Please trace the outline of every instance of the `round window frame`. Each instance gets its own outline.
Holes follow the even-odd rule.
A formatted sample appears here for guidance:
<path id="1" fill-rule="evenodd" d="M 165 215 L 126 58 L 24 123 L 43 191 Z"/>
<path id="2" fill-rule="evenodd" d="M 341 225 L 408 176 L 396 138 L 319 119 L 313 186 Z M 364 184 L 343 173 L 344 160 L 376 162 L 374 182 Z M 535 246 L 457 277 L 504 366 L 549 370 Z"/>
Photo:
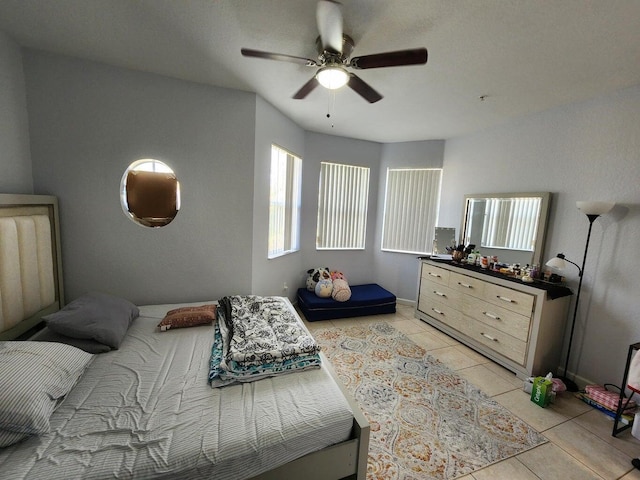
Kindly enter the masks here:
<path id="1" fill-rule="evenodd" d="M 144 158 L 132 162 L 125 170 L 120 182 L 120 204 L 123 212 L 127 218 L 137 225 L 144 228 L 158 228 L 166 226 L 174 221 L 181 208 L 181 193 L 180 184 L 174 169 L 164 161 L 151 158 Z M 172 174 L 176 181 L 175 202 L 175 213 L 170 217 L 165 217 L 164 221 L 153 223 L 147 222 L 142 218 L 136 216 L 129 208 L 129 204 L 127 194 L 127 179 L 131 171 L 155 172 Z M 152 168 L 139 168 L 148 164 L 152 165 Z M 161 166 L 160 170 L 156 166 Z"/>

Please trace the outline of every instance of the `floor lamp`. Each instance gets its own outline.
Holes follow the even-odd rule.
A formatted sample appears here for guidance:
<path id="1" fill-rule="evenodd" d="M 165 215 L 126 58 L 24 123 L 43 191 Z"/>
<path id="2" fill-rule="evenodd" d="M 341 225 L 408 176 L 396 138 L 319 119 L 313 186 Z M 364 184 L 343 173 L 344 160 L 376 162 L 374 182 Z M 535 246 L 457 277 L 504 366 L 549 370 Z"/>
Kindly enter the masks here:
<path id="1" fill-rule="evenodd" d="M 563 376 L 559 377 L 566 385 L 568 391 L 575 392 L 579 390 L 575 382 L 567 378 L 567 373 L 571 350 L 581 291 L 584 271 L 593 223 L 599 216 L 607 213 L 614 207 L 615 203 L 607 202 L 600 202 L 578 201 L 577 206 L 587 217 L 589 221 L 589 226 L 582 265 L 582 268 L 573 262 L 566 259 L 564 254 L 560 253 L 546 263 L 546 266 L 560 270 L 564 270 L 567 262 L 576 266 L 579 271 L 579 280 L 574 309 L 569 340 L 564 369 Z"/>

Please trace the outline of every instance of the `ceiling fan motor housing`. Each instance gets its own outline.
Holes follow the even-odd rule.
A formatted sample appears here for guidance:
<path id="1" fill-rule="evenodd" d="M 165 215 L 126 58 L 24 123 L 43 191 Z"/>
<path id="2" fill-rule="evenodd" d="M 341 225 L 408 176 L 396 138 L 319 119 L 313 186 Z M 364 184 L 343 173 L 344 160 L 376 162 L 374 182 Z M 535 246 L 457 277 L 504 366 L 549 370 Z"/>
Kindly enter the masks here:
<path id="1" fill-rule="evenodd" d="M 332 63 L 346 63 L 352 52 L 354 47 L 354 40 L 349 36 L 343 33 L 342 52 L 335 52 L 331 50 L 326 50 L 323 46 L 321 37 L 319 35 L 316 40 L 316 48 L 318 52 L 319 64 Z"/>

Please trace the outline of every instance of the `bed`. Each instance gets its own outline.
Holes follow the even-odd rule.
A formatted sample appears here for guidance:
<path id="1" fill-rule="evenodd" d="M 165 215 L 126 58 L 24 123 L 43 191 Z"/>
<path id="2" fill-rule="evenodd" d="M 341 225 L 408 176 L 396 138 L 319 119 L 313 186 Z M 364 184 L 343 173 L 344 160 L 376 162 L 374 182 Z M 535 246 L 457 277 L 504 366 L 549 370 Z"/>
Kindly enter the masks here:
<path id="1" fill-rule="evenodd" d="M 56 198 L 48 196 L 0 194 L 0 339 L 17 350 L 33 346 L 70 350 L 78 359 L 77 377 L 48 418 L 48 432 L 26 435 L 19 442 L 0 448 L 0 471 L 5 478 L 20 479 L 114 478 L 317 479 L 365 479 L 370 426 L 354 402 L 343 389 L 327 360 L 320 354 L 322 367 L 214 389 L 207 383 L 215 325 L 204 325 L 161 332 L 156 326 L 169 310 L 194 304 L 140 306 L 116 349 L 92 355 L 65 343 L 34 341 L 43 335 L 39 319 L 57 313 L 64 305 Z M 299 319 L 289 300 L 278 299 Z M 7 406 L 0 404 L 0 423 Z"/>

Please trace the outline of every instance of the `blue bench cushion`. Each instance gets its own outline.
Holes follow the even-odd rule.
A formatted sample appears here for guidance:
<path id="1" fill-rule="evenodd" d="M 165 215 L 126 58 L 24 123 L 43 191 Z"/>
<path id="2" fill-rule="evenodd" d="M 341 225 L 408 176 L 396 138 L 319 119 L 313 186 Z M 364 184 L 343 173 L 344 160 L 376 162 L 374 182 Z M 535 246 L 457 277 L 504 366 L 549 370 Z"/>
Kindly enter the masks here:
<path id="1" fill-rule="evenodd" d="M 329 298 L 322 298 L 304 288 L 298 289 L 297 296 L 299 307 L 308 321 L 313 321 L 380 314 L 395 313 L 396 305 L 396 296 L 377 284 L 351 285 L 351 299 L 345 302 L 339 302 Z"/>

